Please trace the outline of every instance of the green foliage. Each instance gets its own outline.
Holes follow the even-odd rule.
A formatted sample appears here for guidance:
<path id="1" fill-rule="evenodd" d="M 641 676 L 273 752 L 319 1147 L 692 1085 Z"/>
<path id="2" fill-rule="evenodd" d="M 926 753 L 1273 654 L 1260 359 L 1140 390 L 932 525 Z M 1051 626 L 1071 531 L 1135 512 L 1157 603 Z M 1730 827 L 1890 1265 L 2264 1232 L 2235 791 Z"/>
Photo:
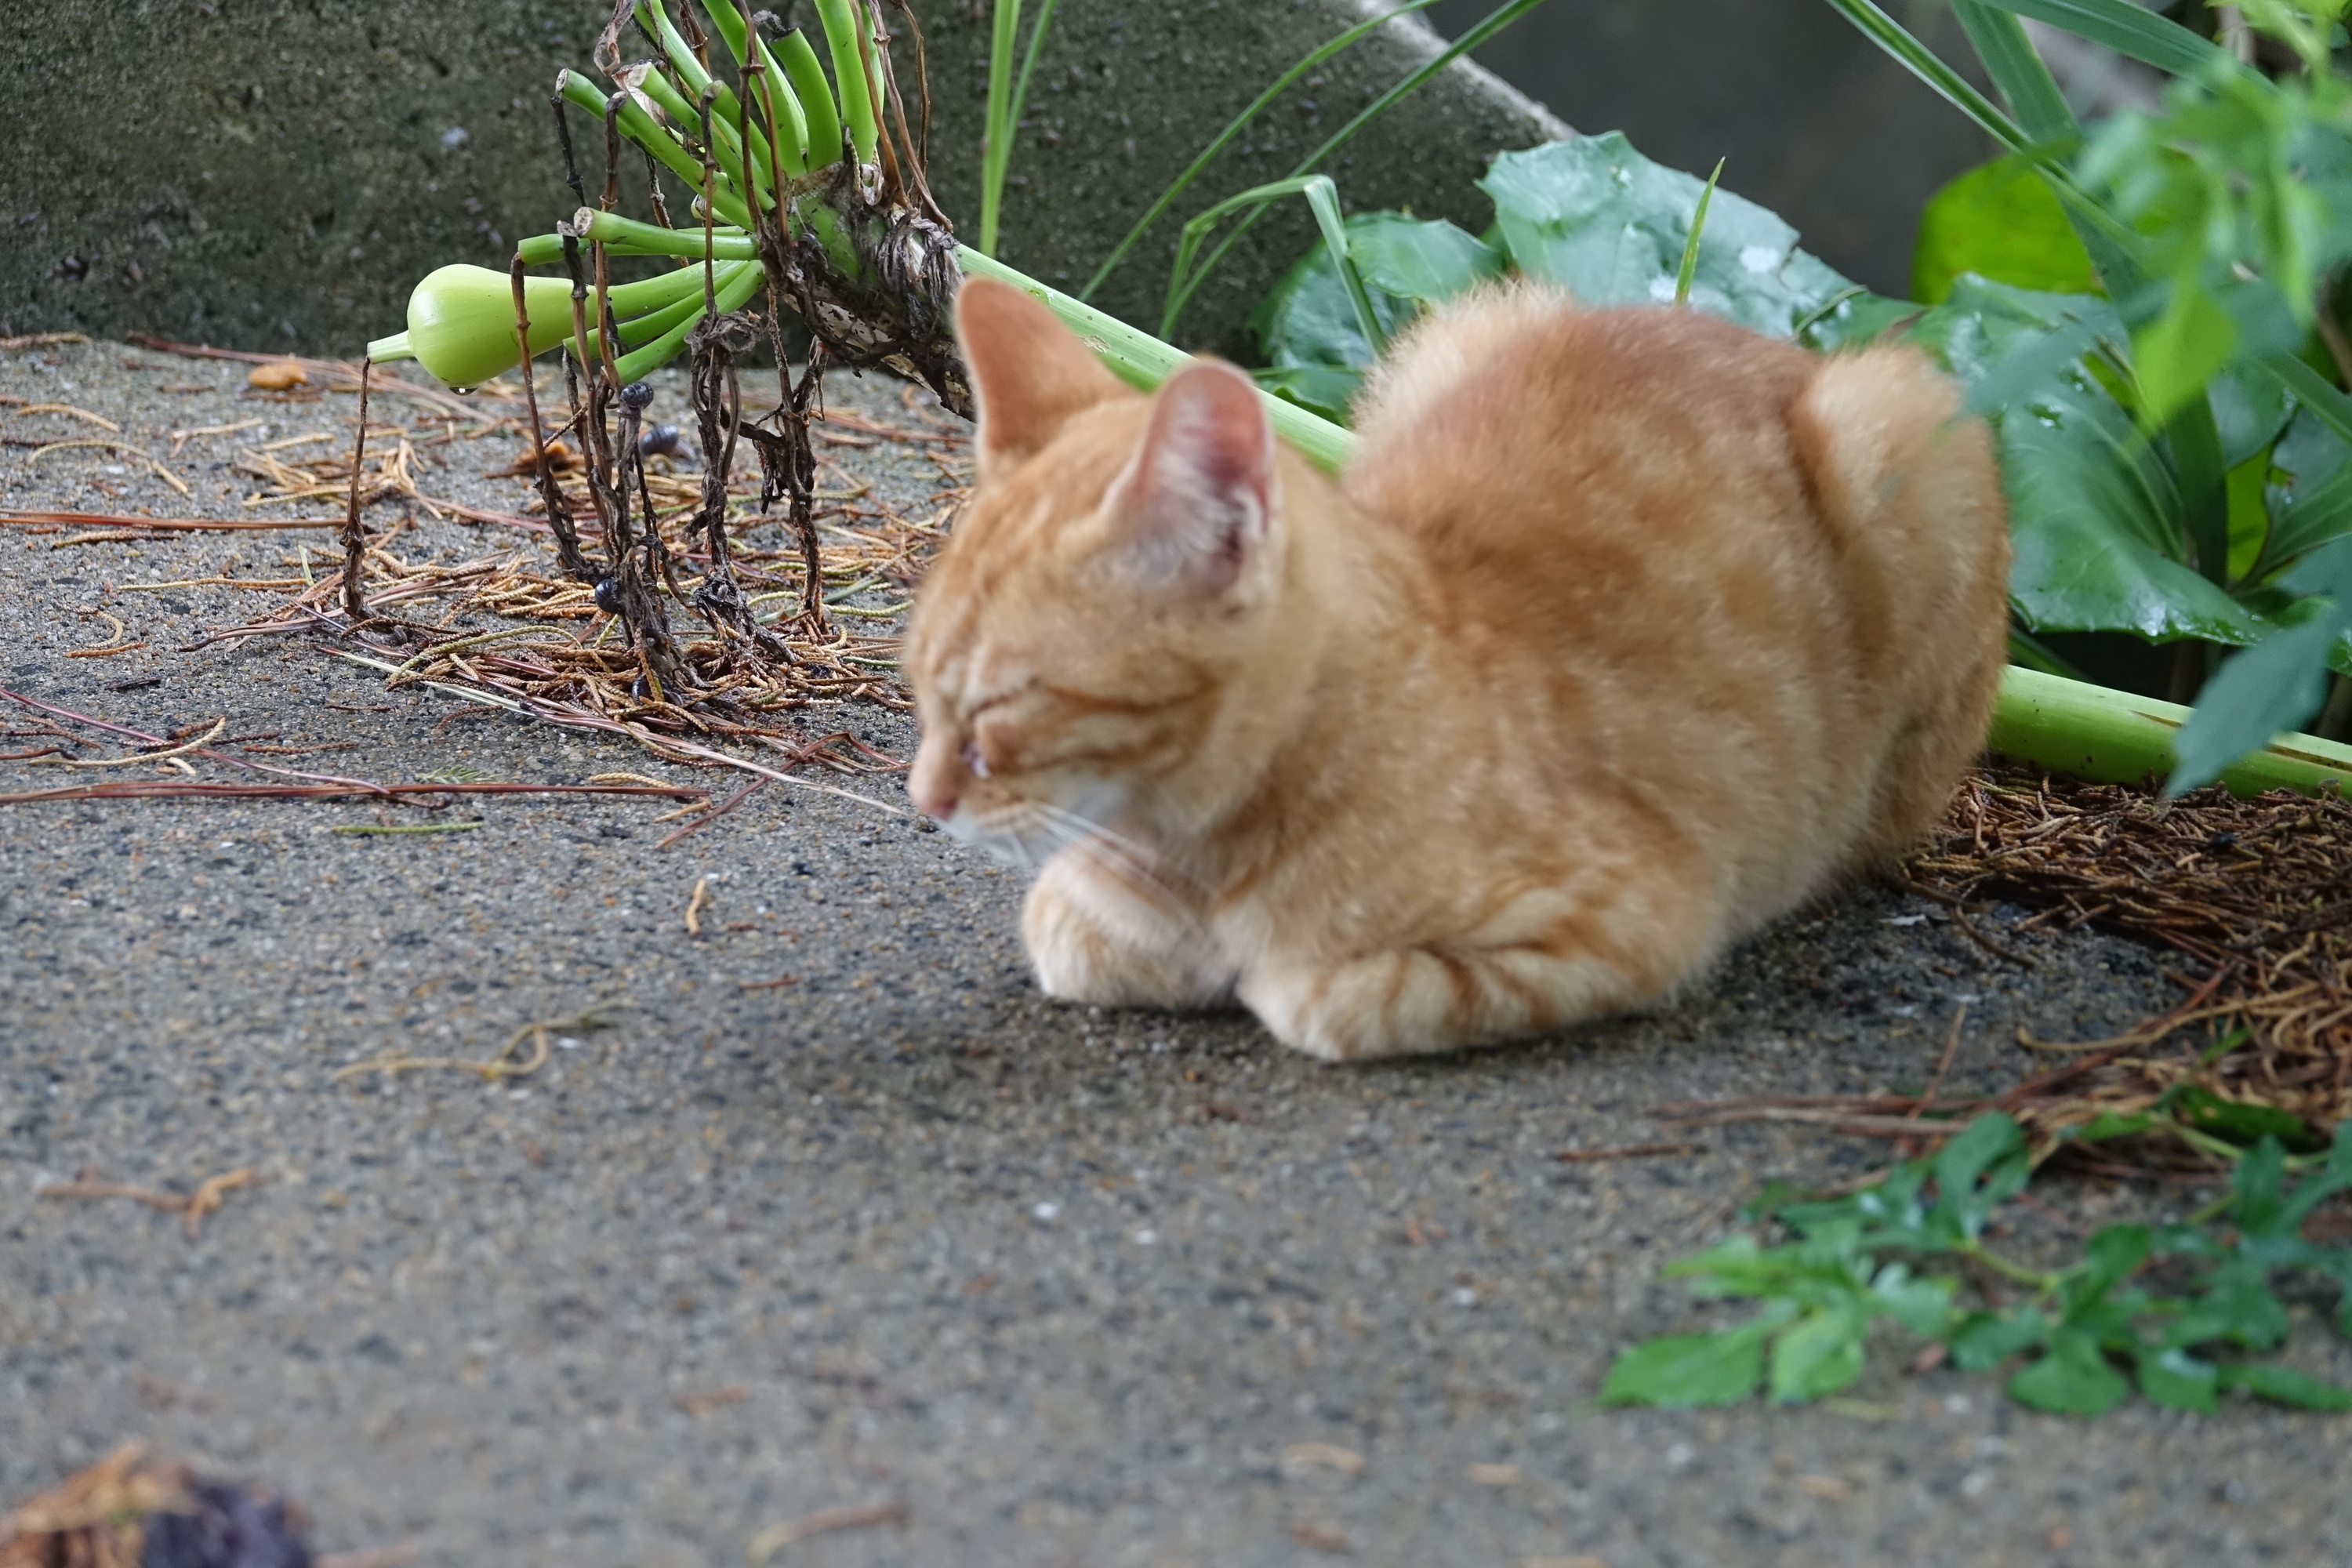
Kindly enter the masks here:
<path id="1" fill-rule="evenodd" d="M 1783 339 L 1861 290 L 1798 247 L 1796 231 L 1754 203 L 1647 160 L 1615 132 L 1498 155 L 1481 186 L 1495 203 L 1496 223 L 1483 241 L 1444 220 L 1423 221 L 1397 213 L 1358 214 L 1348 220 L 1348 247 L 1383 332 L 1392 335 L 1425 308 L 1509 270 L 1555 282 L 1592 305 L 1670 303 L 1684 290 L 1691 305 Z M 1249 319 L 1268 363 L 1260 384 L 1331 417 L 1341 418 L 1373 356 L 1326 245 L 1318 245 L 1286 274 Z M 1680 277 L 1702 201 L 1708 203 L 1685 289 Z"/>
<path id="2" fill-rule="evenodd" d="M 2271 1282 L 2283 1270 L 2302 1270 L 2338 1284 L 2340 1330 L 2352 1338 L 2352 1251 L 2303 1240 L 2302 1226 L 2320 1200 L 2352 1184 L 2352 1123 L 2339 1129 L 2325 1166 L 2289 1187 L 2281 1141 L 2266 1132 L 2239 1159 L 2229 1195 L 2189 1224 L 2108 1226 L 2091 1237 L 2077 1262 L 2050 1272 L 2027 1268 L 1987 1248 L 1982 1238 L 1996 1210 L 2025 1187 L 2031 1166 L 2023 1134 L 2010 1118 L 1992 1113 L 1969 1121 L 1933 1159 L 1902 1163 L 1879 1183 L 1840 1199 L 1769 1204 L 1767 1210 L 1795 1239 L 1769 1248 L 1743 1234 L 1668 1268 L 1702 1297 L 1753 1299 L 1756 1315 L 1725 1331 L 1656 1338 L 1619 1355 L 1599 1394 L 1602 1404 L 1718 1405 L 1740 1402 L 1762 1386 L 1774 1403 L 1799 1403 L 1844 1389 L 1862 1373 L 1871 1330 L 1883 1320 L 1941 1346 L 1960 1371 L 1989 1371 L 2018 1362 L 2006 1388 L 2018 1402 L 2051 1412 L 2095 1416 L 2138 1394 L 2154 1405 L 2209 1411 L 2232 1388 L 2305 1409 L 2352 1410 L 2352 1392 L 2242 1353 L 2274 1350 L 2287 1338 L 2290 1320 Z M 1967 1268 L 2021 1286 L 2027 1300 L 1961 1310 L 1955 1303 Z M 2158 1295 L 2137 1280 L 2154 1265 L 2186 1281 L 2177 1295 Z M 2147 1130 L 2142 1121 L 2084 1131 L 2084 1138 Z"/>
<path id="3" fill-rule="evenodd" d="M 1937 191 L 1921 213 L 1912 263 L 1912 298 L 1924 304 L 1940 304 L 1950 295 L 1955 283 L 1964 273 L 2032 290 L 2079 294 L 2099 292 L 2099 282 L 2090 258 L 2057 197 L 2027 163 L 2005 156 L 1965 172 Z"/>
<path id="4" fill-rule="evenodd" d="M 2231 759 L 2317 711 L 2328 668 L 2352 674 L 2352 644 L 2321 581 L 2289 565 L 2352 525 L 2352 489 L 2330 485 L 2352 436 L 2352 402 L 2313 365 L 2322 360 L 2311 335 L 2352 252 L 2352 88 L 2334 74 L 2329 51 L 2347 0 L 2262 0 L 2241 8 L 2247 22 L 2293 49 L 2304 73 L 2273 82 L 2197 35 L 2127 0 L 1962 0 L 1955 11 L 1989 73 L 2033 135 L 1944 79 L 1950 71 L 1868 0 L 1827 1 L 2033 168 L 2067 215 L 2116 310 L 2092 339 L 2053 324 L 2049 341 L 2017 343 L 2019 360 L 2039 374 L 1986 376 L 1972 401 L 2002 425 L 2004 459 L 2014 460 L 2021 426 L 2054 411 L 2066 436 L 2035 441 L 2042 472 L 2006 475 L 2020 519 L 2016 601 L 2026 628 L 2123 630 L 2159 642 L 2181 637 L 2260 647 L 2226 663 L 2184 735 L 2170 788 L 2178 792 L 2211 780 Z M 2082 136 L 2015 18 L 2033 17 L 2173 73 L 2157 113 L 2122 112 Z M 2077 521 L 2042 513 L 2053 468 Z M 2113 397 L 2115 408 L 2091 407 L 2086 374 Z M 2116 416 L 2127 415 L 2144 453 L 2132 454 Z M 1922 258 L 1933 255 L 1934 208 L 1923 221 Z M 2078 437 L 2084 449 L 2069 458 L 2048 448 Z"/>

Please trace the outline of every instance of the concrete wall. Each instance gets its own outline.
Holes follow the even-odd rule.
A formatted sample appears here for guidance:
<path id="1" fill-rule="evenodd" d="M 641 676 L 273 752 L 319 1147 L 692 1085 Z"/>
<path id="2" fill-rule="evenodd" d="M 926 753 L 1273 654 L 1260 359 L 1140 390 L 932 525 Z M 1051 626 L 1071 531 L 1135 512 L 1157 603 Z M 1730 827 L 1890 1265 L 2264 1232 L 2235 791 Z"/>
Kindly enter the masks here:
<path id="1" fill-rule="evenodd" d="M 408 286 L 433 267 L 457 259 L 500 265 L 519 236 L 545 230 L 569 209 L 546 99 L 558 66 L 585 66 L 603 8 L 575 0 L 394 0 L 326 6 L 297 0 L 9 0 L 12 43 L 0 63 L 0 335 L 68 328 L 114 335 L 141 331 L 231 346 L 345 353 L 400 325 Z M 1057 284 L 1082 280 L 1128 223 L 1224 121 L 1292 60 L 1365 14 L 1358 0 L 1182 0 L 1161 6 L 1069 0 L 1048 39 L 1016 159 L 1002 248 L 1008 260 Z M 1329 166 L 1350 205 L 1404 205 L 1480 223 L 1486 205 L 1469 184 L 1492 153 L 1562 133 L 1558 122 L 1480 70 L 1464 67 L 1390 115 Z M 1437 47 L 1424 28 L 1396 23 L 1283 102 L 1218 165 L 1209 187 L 1218 195 L 1287 173 L 1296 159 Z M 970 0 L 917 0 L 929 49 L 936 188 L 960 221 L 973 212 L 989 20 Z M 1185 342 L 1235 347 L 1238 319 L 1312 237 L 1304 213 L 1286 212 L 1260 229 L 1187 318 Z M 1176 232 L 1170 223 L 1118 278 L 1103 302 L 1152 325 Z M 602 149 L 583 146 L 593 182 Z"/>

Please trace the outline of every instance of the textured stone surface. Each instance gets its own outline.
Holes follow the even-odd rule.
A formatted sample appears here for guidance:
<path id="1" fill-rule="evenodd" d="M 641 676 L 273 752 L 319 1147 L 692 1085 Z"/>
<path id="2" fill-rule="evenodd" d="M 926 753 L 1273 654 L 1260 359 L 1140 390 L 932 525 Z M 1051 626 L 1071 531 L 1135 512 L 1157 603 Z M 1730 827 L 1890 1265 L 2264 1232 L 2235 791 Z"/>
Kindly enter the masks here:
<path id="1" fill-rule="evenodd" d="M 559 66 L 585 67 L 603 10 L 580 0 L 404 0 L 323 7 L 283 0 L 147 0 L 118 8 L 67 0 L 13 0 L 10 47 L 0 58 L 0 334 L 70 328 L 117 335 L 136 330 L 238 347 L 345 353 L 399 326 L 409 285 L 446 261 L 501 264 L 516 237 L 548 228 L 570 209 L 546 100 Z M 1127 225 L 1226 121 L 1290 62 L 1365 14 L 1362 0 L 1204 0 L 1197 5 L 1064 6 L 1042 57 L 1008 203 L 1004 254 L 1050 282 L 1081 281 Z M 1465 67 L 1390 114 L 1330 166 L 1353 205 L 1413 205 L 1484 223 L 1485 203 L 1469 183 L 1495 150 L 1540 141 L 1557 126 L 1484 73 Z M 1219 164 L 1203 194 L 1223 194 L 1275 177 L 1437 47 L 1427 31 L 1401 24 L 1332 64 L 1284 101 Z M 989 23 L 959 0 L 925 0 L 938 188 L 951 216 L 972 216 Z M 1312 234 L 1304 214 L 1284 212 L 1244 247 L 1194 310 L 1184 341 L 1234 345 L 1238 319 Z M 1153 325 L 1175 231 L 1169 224 L 1105 298 Z M 583 139 L 592 181 L 602 152 Z"/>

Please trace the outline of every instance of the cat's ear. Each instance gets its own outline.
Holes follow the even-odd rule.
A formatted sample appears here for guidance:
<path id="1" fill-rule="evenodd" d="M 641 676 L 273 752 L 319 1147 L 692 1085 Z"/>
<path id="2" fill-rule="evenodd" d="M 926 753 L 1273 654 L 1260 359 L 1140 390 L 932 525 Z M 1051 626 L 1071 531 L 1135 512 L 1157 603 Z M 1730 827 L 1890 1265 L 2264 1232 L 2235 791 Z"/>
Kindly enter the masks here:
<path id="1" fill-rule="evenodd" d="M 986 279 L 970 279 L 963 284 L 956 301 L 957 337 L 974 392 L 978 424 L 976 445 L 982 479 L 1019 463 L 1046 446 L 1072 416 L 1122 393 L 1124 386 L 1045 306 L 1020 289 Z"/>
<path id="2" fill-rule="evenodd" d="M 1105 504 L 1130 535 L 1137 556 L 1147 574 L 1223 595 L 1243 582 L 1264 552 L 1277 503 L 1274 436 L 1259 395 L 1249 376 L 1223 362 L 1202 358 L 1170 378 L 1156 395 L 1151 422 L 1139 447 L 1112 488 Z"/>

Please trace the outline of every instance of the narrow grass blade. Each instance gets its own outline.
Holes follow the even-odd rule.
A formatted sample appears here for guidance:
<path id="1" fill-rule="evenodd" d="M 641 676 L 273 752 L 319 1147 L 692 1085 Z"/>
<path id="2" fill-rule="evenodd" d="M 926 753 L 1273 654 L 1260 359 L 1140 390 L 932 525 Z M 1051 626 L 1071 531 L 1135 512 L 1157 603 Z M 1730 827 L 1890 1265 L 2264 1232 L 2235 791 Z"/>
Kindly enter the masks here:
<path id="1" fill-rule="evenodd" d="M 1376 100 L 1307 157 L 1291 172 L 1294 178 L 1309 174 L 1321 161 L 1354 137 L 1364 127 L 1460 58 L 1535 9 L 1544 0 L 1508 0 L 1439 54 Z M 1174 305 L 1173 315 L 1180 315 L 1184 306 L 1231 250 L 1265 214 L 1265 203 L 1244 216 L 1194 274 Z"/>
<path id="2" fill-rule="evenodd" d="M 2127 0 L 1981 0 L 1993 8 L 2038 20 L 2176 75 L 2192 75 L 2219 65 L 2236 66 L 2235 58 L 2203 37 Z"/>
<path id="3" fill-rule="evenodd" d="M 1118 242 L 1079 292 L 1077 299 L 1088 300 L 1150 228 L 1217 154 L 1241 133 L 1273 100 L 1312 68 L 1354 44 L 1390 20 L 1426 7 L 1436 0 L 1411 0 L 1405 5 L 1349 28 L 1305 56 L 1270 85 L 1206 145 L 1181 174 L 1161 193 Z"/>
<path id="4" fill-rule="evenodd" d="M 1171 338 L 1193 257 L 1219 220 L 1235 210 L 1262 205 L 1287 195 L 1302 195 L 1311 208 L 1357 319 L 1358 325 L 1376 358 L 1386 351 L 1387 340 L 1379 324 L 1360 272 L 1349 253 L 1347 232 L 1339 204 L 1336 184 L 1326 175 L 1315 174 L 1270 183 L 1227 197 L 1189 220 L 1184 228 L 1171 280 L 1160 331 L 1163 338 Z"/>
<path id="5" fill-rule="evenodd" d="M 1727 159 L 1719 157 L 1698 198 L 1679 265 L 1674 302 L 1677 307 L 1687 306 L 1699 257 L 1701 239 L 1709 205 Z"/>
<path id="6" fill-rule="evenodd" d="M 2049 142 L 2074 134 L 2080 127 L 2056 82 L 2014 15 L 1998 9 L 1984 0 L 1951 0 L 1953 12 L 1996 89 L 2008 100 L 2010 110 L 2028 135 Z"/>
<path id="7" fill-rule="evenodd" d="M 982 153 L 982 166 L 978 250 L 992 256 L 996 252 L 1002 191 L 1009 159 L 1014 58 L 1018 45 L 1021 0 L 994 0 Z"/>

